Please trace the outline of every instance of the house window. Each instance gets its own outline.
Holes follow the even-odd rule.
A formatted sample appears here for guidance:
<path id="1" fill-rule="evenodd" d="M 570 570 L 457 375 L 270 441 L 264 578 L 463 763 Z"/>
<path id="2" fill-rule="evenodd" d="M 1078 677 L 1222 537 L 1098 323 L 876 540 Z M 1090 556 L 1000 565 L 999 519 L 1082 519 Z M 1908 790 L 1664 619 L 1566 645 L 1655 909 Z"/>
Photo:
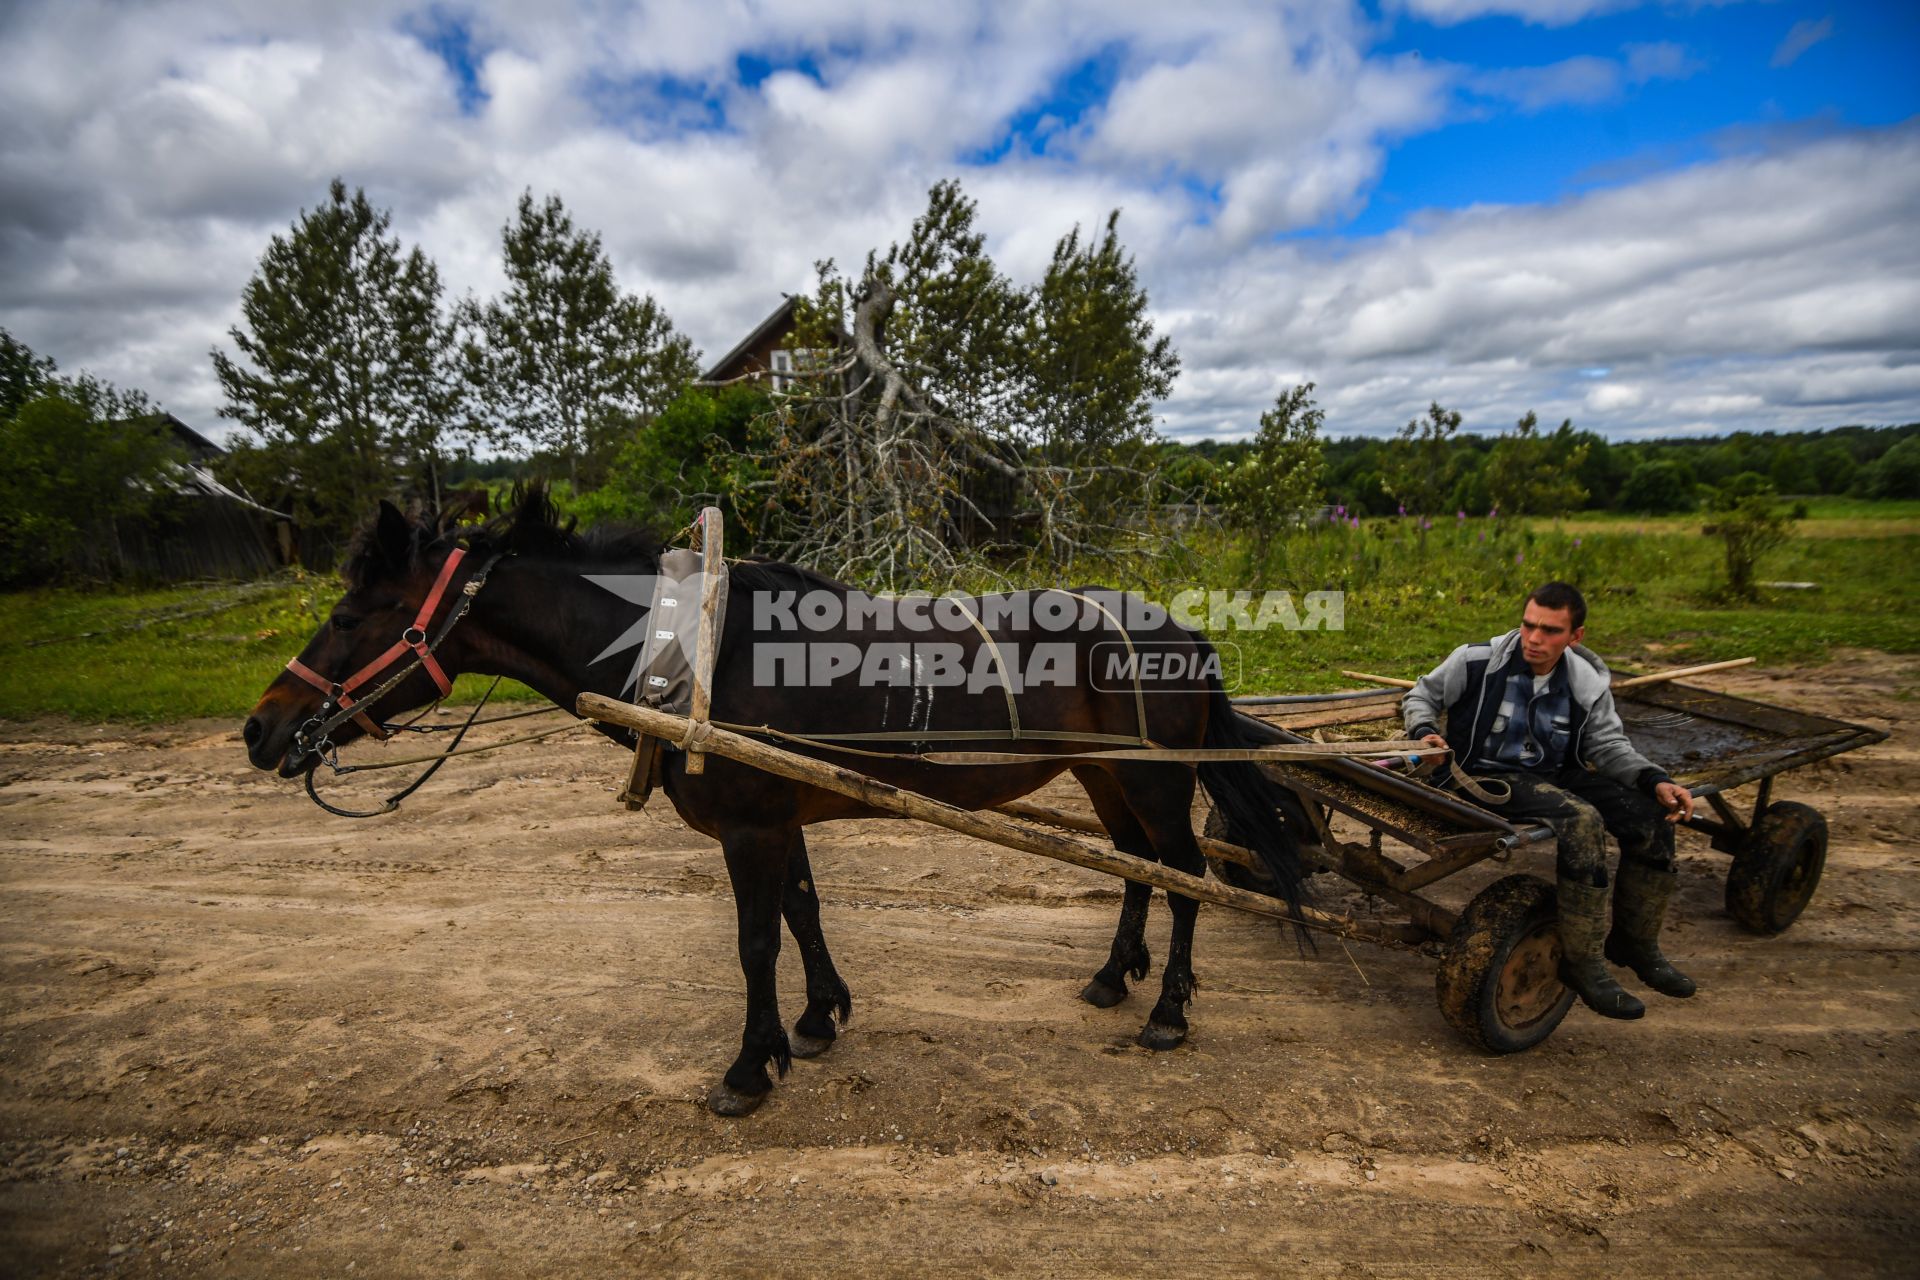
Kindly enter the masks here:
<path id="1" fill-rule="evenodd" d="M 776 349 L 771 354 L 772 388 L 777 393 L 788 391 L 790 383 L 796 381 L 794 375 L 817 369 L 830 368 L 834 362 L 834 352 L 826 349 Z"/>

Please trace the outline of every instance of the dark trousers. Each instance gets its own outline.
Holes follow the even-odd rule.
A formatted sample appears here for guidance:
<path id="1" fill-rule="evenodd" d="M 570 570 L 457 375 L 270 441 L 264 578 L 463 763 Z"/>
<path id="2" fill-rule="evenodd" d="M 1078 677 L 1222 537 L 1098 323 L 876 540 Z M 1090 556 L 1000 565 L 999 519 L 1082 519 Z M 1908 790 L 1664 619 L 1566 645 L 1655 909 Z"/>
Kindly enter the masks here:
<path id="1" fill-rule="evenodd" d="M 1577 766 L 1554 774 L 1504 773 L 1490 775 L 1513 789 L 1506 803 L 1482 805 L 1510 821 L 1541 821 L 1554 830 L 1558 843 L 1557 870 L 1560 876 L 1596 887 L 1608 886 L 1606 835 L 1611 834 L 1620 842 L 1622 857 L 1666 871 L 1675 866 L 1674 826 L 1665 821 L 1667 811 L 1657 800 L 1629 786 Z"/>

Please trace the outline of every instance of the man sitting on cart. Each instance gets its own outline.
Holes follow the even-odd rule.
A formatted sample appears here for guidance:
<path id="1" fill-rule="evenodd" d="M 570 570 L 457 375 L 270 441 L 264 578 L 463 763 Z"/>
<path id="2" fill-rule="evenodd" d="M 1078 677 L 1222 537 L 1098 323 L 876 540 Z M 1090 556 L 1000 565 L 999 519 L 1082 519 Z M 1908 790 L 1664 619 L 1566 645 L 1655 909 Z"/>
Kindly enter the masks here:
<path id="1" fill-rule="evenodd" d="M 1674 824 L 1693 813 L 1692 795 L 1631 746 L 1613 702 L 1608 669 L 1598 656 L 1581 645 L 1587 606 L 1577 588 L 1557 580 L 1538 587 L 1526 598 L 1520 627 L 1486 643 L 1460 646 L 1407 693 L 1402 708 L 1410 736 L 1450 750 L 1453 762 L 1483 783 L 1484 805 L 1511 820 L 1543 821 L 1556 834 L 1559 925 L 1563 946 L 1562 979 L 1593 1010 L 1611 1018 L 1640 1018 L 1646 1006 L 1617 983 L 1602 958 L 1632 969 L 1644 984 L 1670 997 L 1690 997 L 1697 987 L 1661 954 L 1657 938 L 1676 883 Z M 1606 932 L 1608 885 L 1606 837 L 1610 832 L 1621 844 L 1621 860 L 1613 882 L 1613 928 Z M 1503 802 L 1493 802 L 1503 787 L 1510 793 Z"/>

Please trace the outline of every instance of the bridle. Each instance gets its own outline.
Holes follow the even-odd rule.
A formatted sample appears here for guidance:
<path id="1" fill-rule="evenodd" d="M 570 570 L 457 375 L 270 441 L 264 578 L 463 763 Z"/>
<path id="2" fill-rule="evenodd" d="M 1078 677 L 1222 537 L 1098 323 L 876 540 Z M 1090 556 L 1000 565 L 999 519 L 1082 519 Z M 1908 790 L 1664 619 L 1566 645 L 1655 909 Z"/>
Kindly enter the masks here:
<path id="1" fill-rule="evenodd" d="M 455 603 L 430 636 L 428 630 L 466 556 L 466 548 L 455 548 L 448 556 L 413 621 L 387 650 L 346 678 L 334 681 L 317 673 L 296 657 L 288 661 L 285 669 L 323 694 L 322 706 L 294 733 L 295 762 L 307 757 L 341 771 L 331 733 L 348 720 L 358 724 L 370 737 L 384 741 L 408 726 L 374 721 L 368 710 L 415 670 L 424 667 L 444 698 L 453 685 L 435 653 L 471 608 L 473 601 L 504 553 L 493 553 L 460 588 Z M 307 772 L 307 791 L 322 807 L 345 816 L 367 816 L 333 808 L 314 792 L 311 766 Z M 388 812 L 438 768 L 437 763 L 405 791 L 389 800 L 381 812 Z M 412 659 L 382 680 L 382 674 L 412 653 Z M 381 682 L 369 692 L 359 692 L 377 680 Z"/>

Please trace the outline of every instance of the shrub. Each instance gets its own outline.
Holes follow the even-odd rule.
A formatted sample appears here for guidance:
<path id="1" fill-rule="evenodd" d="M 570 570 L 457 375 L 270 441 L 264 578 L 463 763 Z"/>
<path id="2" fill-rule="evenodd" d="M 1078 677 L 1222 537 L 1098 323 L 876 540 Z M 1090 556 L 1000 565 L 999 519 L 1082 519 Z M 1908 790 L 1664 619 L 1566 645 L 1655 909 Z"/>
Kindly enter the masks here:
<path id="1" fill-rule="evenodd" d="M 1759 558 L 1787 541 L 1795 514 L 1781 509 L 1769 481 L 1755 472 L 1745 472 L 1721 488 L 1708 488 L 1708 507 L 1716 517 L 1703 527 L 1703 534 L 1723 540 L 1728 594 L 1737 598 L 1752 599 L 1755 595 L 1754 576 Z"/>

